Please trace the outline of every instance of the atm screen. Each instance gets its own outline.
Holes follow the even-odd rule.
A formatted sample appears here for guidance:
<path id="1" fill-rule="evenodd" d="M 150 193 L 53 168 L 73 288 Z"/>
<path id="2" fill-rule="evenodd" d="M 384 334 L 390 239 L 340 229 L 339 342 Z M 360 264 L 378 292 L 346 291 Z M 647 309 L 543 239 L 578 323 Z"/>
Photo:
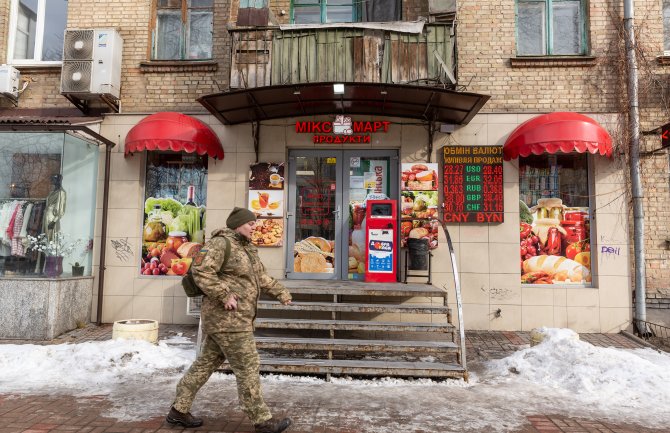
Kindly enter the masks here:
<path id="1" fill-rule="evenodd" d="M 388 203 L 373 203 L 371 209 L 370 214 L 372 218 L 379 217 L 388 217 L 392 216 L 392 204 Z"/>

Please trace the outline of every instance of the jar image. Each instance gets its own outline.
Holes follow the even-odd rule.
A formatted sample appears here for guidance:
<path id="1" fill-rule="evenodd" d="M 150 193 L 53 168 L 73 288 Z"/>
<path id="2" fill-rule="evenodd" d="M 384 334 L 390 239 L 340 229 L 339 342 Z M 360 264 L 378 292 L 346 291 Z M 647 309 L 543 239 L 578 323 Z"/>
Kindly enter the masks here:
<path id="1" fill-rule="evenodd" d="M 184 243 L 188 242 L 188 238 L 186 232 L 180 231 L 172 231 L 168 233 L 168 237 L 166 241 L 166 247 L 175 251 L 177 251 L 180 246 Z"/>
<path id="2" fill-rule="evenodd" d="M 564 236 L 563 243 L 563 249 L 570 245 L 574 243 L 583 241 L 588 238 L 588 233 L 584 221 L 569 221 L 565 220 L 561 221 L 561 225 L 565 230 L 567 234 Z"/>
<path id="3" fill-rule="evenodd" d="M 160 205 L 155 205 L 154 208 L 148 218 L 143 230 L 143 242 L 157 242 L 162 241 L 165 237 L 165 225 L 161 222 L 160 213 L 161 209 Z"/>

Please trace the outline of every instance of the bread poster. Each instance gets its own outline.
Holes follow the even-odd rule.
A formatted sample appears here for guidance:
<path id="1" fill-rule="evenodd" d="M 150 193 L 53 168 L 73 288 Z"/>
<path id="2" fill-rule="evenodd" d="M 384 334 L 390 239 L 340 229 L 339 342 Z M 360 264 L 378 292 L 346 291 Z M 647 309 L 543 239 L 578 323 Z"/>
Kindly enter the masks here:
<path id="1" fill-rule="evenodd" d="M 284 163 L 257 163 L 250 165 L 249 177 L 248 209 L 255 213 L 258 218 L 252 237 L 253 244 L 260 247 L 279 247 L 283 246 L 284 228 Z"/>
<path id="2" fill-rule="evenodd" d="M 522 284 L 559 284 L 566 285 L 573 284 L 590 285 L 592 280 L 590 243 L 589 234 L 590 221 L 588 208 L 573 208 L 565 206 L 560 198 L 541 198 L 534 207 L 528 208 L 524 202 L 520 201 L 520 271 Z"/>

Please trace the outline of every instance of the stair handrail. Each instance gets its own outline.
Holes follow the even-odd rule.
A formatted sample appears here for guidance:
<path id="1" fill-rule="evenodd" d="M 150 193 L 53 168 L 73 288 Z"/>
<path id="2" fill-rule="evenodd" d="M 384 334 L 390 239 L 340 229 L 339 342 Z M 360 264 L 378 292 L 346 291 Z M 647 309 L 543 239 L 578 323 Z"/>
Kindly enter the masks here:
<path id="1" fill-rule="evenodd" d="M 459 327 L 459 331 L 462 367 L 467 371 L 465 335 L 464 323 L 462 311 L 462 304 L 460 280 L 458 272 L 455 253 L 449 231 L 444 222 L 441 223 L 442 227 L 446 237 L 451 261 L 454 278 L 457 309 Z"/>

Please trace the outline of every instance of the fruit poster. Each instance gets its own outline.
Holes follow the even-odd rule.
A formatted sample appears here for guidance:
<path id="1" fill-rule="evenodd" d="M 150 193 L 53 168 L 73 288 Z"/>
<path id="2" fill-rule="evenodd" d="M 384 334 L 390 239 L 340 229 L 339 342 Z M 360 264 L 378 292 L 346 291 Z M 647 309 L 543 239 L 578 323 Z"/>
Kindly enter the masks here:
<path id="1" fill-rule="evenodd" d="M 252 234 L 252 244 L 261 247 L 279 247 L 283 245 L 284 226 L 283 222 L 284 210 L 284 163 L 257 163 L 250 166 L 248 204 L 248 209 L 255 213 L 258 219 L 255 230 Z"/>
<path id="2" fill-rule="evenodd" d="M 565 207 L 560 198 L 540 198 L 535 206 L 528 208 L 524 202 L 520 200 L 520 271 L 522 284 L 590 284 L 592 279 L 591 273 L 590 230 L 589 208 Z"/>
<path id="3" fill-rule="evenodd" d="M 438 230 L 439 224 L 438 219 L 438 163 L 403 163 L 401 167 L 401 247 L 407 247 L 407 238 L 427 239 L 431 250 L 438 247 Z"/>

